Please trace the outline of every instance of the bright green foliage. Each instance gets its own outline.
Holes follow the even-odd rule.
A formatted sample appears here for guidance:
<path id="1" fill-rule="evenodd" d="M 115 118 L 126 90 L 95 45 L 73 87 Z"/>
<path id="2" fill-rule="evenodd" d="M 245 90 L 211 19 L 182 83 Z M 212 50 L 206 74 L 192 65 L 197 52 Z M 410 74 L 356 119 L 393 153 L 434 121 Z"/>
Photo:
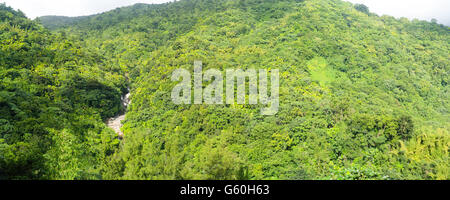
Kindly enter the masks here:
<path id="1" fill-rule="evenodd" d="M 116 72 L 105 70 L 104 58 L 97 53 L 84 48 L 85 44 L 61 34 L 51 34 L 41 26 L 25 18 L 23 14 L 0 3 L 0 135 L 0 178 L 15 179 L 37 179 L 41 178 L 54 179 L 71 179 L 94 178 L 90 173 L 100 175 L 97 169 L 108 154 L 112 154 L 118 142 L 111 139 L 115 137 L 113 132 L 105 127 L 101 119 L 113 116 L 121 109 L 120 96 L 126 88 L 126 81 L 120 70 Z"/>
<path id="2" fill-rule="evenodd" d="M 378 179 L 450 179 L 448 155 L 450 118 L 449 113 L 450 31 L 448 27 L 434 23 L 370 14 L 367 7 L 337 0 L 182 0 L 176 2 L 158 5 L 139 4 L 97 15 L 69 20 L 50 18 L 40 18 L 52 33 L 3 5 L 0 15 L 0 62 L 2 81 L 0 87 L 0 177 L 5 178 L 87 179 Z M 260 105 L 175 105 L 169 96 L 175 84 L 170 78 L 174 69 L 185 68 L 192 71 L 195 59 L 203 61 L 204 69 L 263 68 L 280 70 L 280 109 L 276 116 L 260 116 Z M 120 97 L 131 85 L 132 99 L 123 128 L 126 137 L 120 143 L 101 121 L 121 111 Z"/>

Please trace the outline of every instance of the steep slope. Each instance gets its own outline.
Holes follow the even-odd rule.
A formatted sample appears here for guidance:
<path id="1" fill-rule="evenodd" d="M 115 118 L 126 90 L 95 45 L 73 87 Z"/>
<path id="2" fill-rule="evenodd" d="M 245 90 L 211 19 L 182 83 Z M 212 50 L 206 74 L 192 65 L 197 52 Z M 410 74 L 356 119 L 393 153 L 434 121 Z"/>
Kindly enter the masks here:
<path id="1" fill-rule="evenodd" d="M 95 165 L 90 167 L 76 160 L 81 156 L 61 155 L 54 151 L 46 157 L 59 165 L 60 174 L 52 174 L 51 178 L 81 179 L 86 178 L 121 179 L 449 179 L 448 147 L 449 143 L 449 53 L 450 31 L 448 27 L 423 21 L 413 21 L 372 14 L 363 6 L 357 6 L 338 0 L 182 0 L 160 5 L 140 4 L 73 21 L 68 24 L 45 24 L 56 31 L 52 35 L 68 35 L 90 59 L 83 69 L 101 74 L 90 75 L 82 70 L 75 72 L 91 78 L 112 77 L 98 81 L 106 85 L 110 79 L 116 89 L 116 98 L 126 90 L 125 75 L 130 79 L 132 102 L 127 113 L 123 130 L 125 137 L 119 148 L 113 153 L 106 137 L 93 134 L 85 135 L 82 129 L 70 136 L 83 135 L 84 140 L 105 143 L 96 148 Z M 260 116 L 260 105 L 175 105 L 169 96 L 176 83 L 169 80 L 174 69 L 185 68 L 191 71 L 195 59 L 204 62 L 204 69 L 253 68 L 280 69 L 280 110 L 276 116 Z M 68 138 L 58 143 L 66 148 L 81 150 Z M 119 111 L 113 109 L 101 117 L 114 115 Z M 92 126 L 79 126 L 92 133 Z M 95 125 L 97 133 L 105 130 Z M 105 129 L 110 137 L 113 131 Z M 97 153 L 100 148 L 105 154 Z"/>
<path id="2" fill-rule="evenodd" d="M 115 66 L 107 66 L 101 55 L 86 49 L 78 42 L 63 34 L 52 34 L 40 25 L 28 19 L 20 12 L 15 11 L 0 3 L 0 179 L 85 179 L 101 177 L 99 173 L 99 166 L 106 156 L 116 149 L 118 142 L 114 140 L 116 134 L 103 124 L 103 119 L 115 115 L 120 109 L 120 98 L 122 91 L 127 89 L 125 78 L 112 70 Z"/>
<path id="3" fill-rule="evenodd" d="M 227 10 L 214 12 L 198 21 L 194 29 L 150 53 L 141 56 L 132 74 L 140 74 L 133 82 L 133 102 L 125 124 L 125 144 L 111 163 L 126 163 L 126 167 L 113 170 L 108 178 L 147 179 L 320 179 L 448 179 L 448 113 L 449 31 L 448 27 L 417 21 L 398 20 L 386 16 L 380 17 L 358 11 L 351 4 L 338 1 L 227 1 Z M 175 83 L 170 81 L 172 71 L 180 67 L 191 70 L 194 59 L 203 61 L 205 70 L 209 68 L 277 68 L 281 70 L 280 111 L 275 117 L 260 116 L 258 106 L 223 106 L 193 105 L 177 106 L 171 101 L 170 93 Z M 422 151 L 423 148 L 433 148 L 430 152 Z"/>

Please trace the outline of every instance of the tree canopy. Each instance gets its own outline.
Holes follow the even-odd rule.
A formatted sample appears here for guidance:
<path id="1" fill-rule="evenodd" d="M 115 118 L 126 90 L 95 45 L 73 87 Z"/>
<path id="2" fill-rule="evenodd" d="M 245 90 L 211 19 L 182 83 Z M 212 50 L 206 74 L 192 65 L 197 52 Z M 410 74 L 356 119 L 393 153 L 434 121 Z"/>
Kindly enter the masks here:
<path id="1" fill-rule="evenodd" d="M 334 0 L 182 0 L 176 2 L 154 5 L 139 4 L 81 18 L 44 17 L 34 21 L 26 19 L 24 15 L 2 4 L 0 12 L 0 178 L 9 179 L 300 179 L 449 179 L 449 97 L 450 28 L 436 23 L 370 14 L 367 6 Z M 195 60 L 202 60 L 204 69 L 259 68 L 280 70 L 280 110 L 275 116 L 260 116 L 261 105 L 174 105 L 170 96 L 175 83 L 170 80 L 172 72 L 180 67 L 191 70 Z M 123 111 L 119 100 L 130 86 L 131 101 L 122 130 L 126 136 L 120 141 L 112 130 L 104 125 L 104 120 Z"/>

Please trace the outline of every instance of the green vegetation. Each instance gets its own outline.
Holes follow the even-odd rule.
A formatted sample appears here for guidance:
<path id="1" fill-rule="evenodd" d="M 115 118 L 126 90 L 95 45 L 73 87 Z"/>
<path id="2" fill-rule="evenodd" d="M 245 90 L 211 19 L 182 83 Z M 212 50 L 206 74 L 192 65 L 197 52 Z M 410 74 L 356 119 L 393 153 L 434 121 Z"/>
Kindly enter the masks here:
<path id="1" fill-rule="evenodd" d="M 40 17 L 36 20 L 41 23 L 42 23 L 42 25 L 51 30 L 57 29 L 63 27 L 68 27 L 71 25 L 75 24 L 79 21 L 85 18 L 88 18 L 85 16 L 79 17 L 75 17 L 55 16 L 42 16 L 44 17 Z"/>
<path id="2" fill-rule="evenodd" d="M 92 16 L 73 19 L 47 16 L 33 21 L 4 5 L 0 6 L 0 178 L 7 179 L 351 179 L 449 179 L 450 173 L 448 150 L 450 139 L 449 101 L 450 31 L 448 27 L 434 23 L 374 15 L 364 6 L 336 0 L 183 0 L 159 5 L 139 4 Z M 276 116 L 260 116 L 261 105 L 176 105 L 170 99 L 171 90 L 176 83 L 169 80 L 173 71 L 181 67 L 192 71 L 194 60 L 203 60 L 203 68 L 263 68 L 280 70 L 280 109 Z M 121 112 L 120 96 L 127 92 L 127 86 L 131 89 L 132 100 L 122 129 L 126 137 L 120 141 L 112 130 L 103 125 L 104 120 Z"/>
<path id="3" fill-rule="evenodd" d="M 52 34 L 40 25 L 25 18 L 23 14 L 0 4 L 0 125 L 0 179 L 66 179 L 99 177 L 98 170 L 102 162 L 117 149 L 118 145 L 115 134 L 112 130 L 107 129 L 102 120 L 116 114 L 120 109 L 120 96 L 122 91 L 126 91 L 127 83 L 118 65 L 112 65 L 98 52 L 86 48 L 86 44 L 62 33 Z"/>

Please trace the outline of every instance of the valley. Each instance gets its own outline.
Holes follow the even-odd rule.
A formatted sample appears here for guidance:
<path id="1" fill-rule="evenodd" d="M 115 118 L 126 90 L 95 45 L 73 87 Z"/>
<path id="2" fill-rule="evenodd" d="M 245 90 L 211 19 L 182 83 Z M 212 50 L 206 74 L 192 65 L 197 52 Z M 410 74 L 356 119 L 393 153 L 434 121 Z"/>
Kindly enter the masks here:
<path id="1" fill-rule="evenodd" d="M 139 4 L 85 17 L 41 17 L 31 21 L 24 13 L 0 3 L 0 179 L 39 180 L 448 180 L 450 175 L 449 149 L 450 139 L 450 27 L 438 23 L 374 14 L 365 6 L 338 0 L 182 0 L 163 4 Z M 172 92 L 179 82 L 171 80 L 175 70 L 194 71 L 194 61 L 202 61 L 202 72 L 214 69 L 222 73 L 230 69 L 278 71 L 277 109 L 272 115 L 260 114 L 268 105 L 247 103 L 248 92 L 243 90 L 245 104 L 234 103 L 210 104 L 194 102 L 194 74 L 189 73 L 190 103 L 173 103 Z M 197 89 L 207 88 L 212 80 L 199 83 Z"/>

